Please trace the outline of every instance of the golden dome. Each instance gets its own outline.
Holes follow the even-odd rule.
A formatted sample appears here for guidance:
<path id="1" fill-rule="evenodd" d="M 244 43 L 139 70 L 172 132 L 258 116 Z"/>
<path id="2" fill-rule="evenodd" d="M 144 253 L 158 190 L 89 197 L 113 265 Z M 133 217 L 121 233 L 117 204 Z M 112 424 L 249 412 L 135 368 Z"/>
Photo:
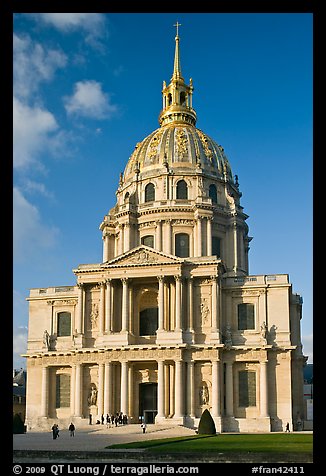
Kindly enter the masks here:
<path id="1" fill-rule="evenodd" d="M 158 128 L 150 134 L 141 142 L 137 144 L 134 151 L 129 159 L 124 174 L 124 182 L 131 180 L 137 172 L 143 175 L 152 174 L 157 170 L 158 174 L 163 171 L 168 167 L 171 170 L 184 170 L 185 174 L 190 169 L 200 168 L 210 175 L 220 178 L 228 177 L 228 179 L 232 179 L 232 174 L 230 166 L 224 152 L 223 148 L 207 135 L 193 125 L 178 121 Z"/>

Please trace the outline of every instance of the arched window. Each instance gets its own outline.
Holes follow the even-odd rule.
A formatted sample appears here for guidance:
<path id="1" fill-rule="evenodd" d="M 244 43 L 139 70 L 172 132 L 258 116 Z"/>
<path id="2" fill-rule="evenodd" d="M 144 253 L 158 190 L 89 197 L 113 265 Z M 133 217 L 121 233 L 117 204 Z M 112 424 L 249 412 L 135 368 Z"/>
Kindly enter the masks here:
<path id="1" fill-rule="evenodd" d="M 58 337 L 69 336 L 71 335 L 71 313 L 69 312 L 59 312 L 57 316 L 57 335 Z"/>
<path id="2" fill-rule="evenodd" d="M 145 202 L 155 201 L 155 189 L 154 184 L 150 183 L 146 185 L 145 190 Z"/>
<path id="3" fill-rule="evenodd" d="M 177 182 L 176 197 L 178 199 L 188 199 L 188 189 L 187 184 L 184 180 L 181 180 Z"/>
<path id="4" fill-rule="evenodd" d="M 213 184 L 212 183 L 209 187 L 209 196 L 212 200 L 212 204 L 213 203 L 217 204 L 217 190 L 215 185 Z"/>
<path id="5" fill-rule="evenodd" d="M 183 90 L 180 94 L 180 104 L 184 106 L 186 105 L 186 95 L 184 91 Z"/>
<path id="6" fill-rule="evenodd" d="M 188 257 L 189 255 L 189 235 L 184 233 L 180 233 L 175 235 L 175 255 L 179 257 Z"/>
<path id="7" fill-rule="evenodd" d="M 125 203 L 128 202 L 130 196 L 129 192 L 127 192 L 124 197 L 124 201 Z"/>
<path id="8" fill-rule="evenodd" d="M 157 306 L 152 308 L 147 308 L 141 311 L 140 313 L 139 330 L 139 336 L 155 335 L 156 332 L 158 328 L 158 310 Z"/>
<path id="9" fill-rule="evenodd" d="M 154 248 L 154 236 L 152 235 L 147 235 L 141 238 L 141 244 L 145 245 L 146 246 Z"/>
<path id="10" fill-rule="evenodd" d="M 172 96 L 170 92 L 168 95 L 168 105 L 169 107 L 172 103 Z"/>

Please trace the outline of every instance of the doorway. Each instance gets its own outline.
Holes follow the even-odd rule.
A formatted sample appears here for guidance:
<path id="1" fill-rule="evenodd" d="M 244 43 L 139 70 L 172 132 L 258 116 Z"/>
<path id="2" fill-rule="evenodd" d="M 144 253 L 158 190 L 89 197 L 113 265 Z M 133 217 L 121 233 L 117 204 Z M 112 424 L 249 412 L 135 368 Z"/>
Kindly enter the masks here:
<path id="1" fill-rule="evenodd" d="M 140 383 L 139 386 L 139 416 L 143 418 L 146 423 L 155 423 L 155 417 L 157 413 L 157 383 Z"/>

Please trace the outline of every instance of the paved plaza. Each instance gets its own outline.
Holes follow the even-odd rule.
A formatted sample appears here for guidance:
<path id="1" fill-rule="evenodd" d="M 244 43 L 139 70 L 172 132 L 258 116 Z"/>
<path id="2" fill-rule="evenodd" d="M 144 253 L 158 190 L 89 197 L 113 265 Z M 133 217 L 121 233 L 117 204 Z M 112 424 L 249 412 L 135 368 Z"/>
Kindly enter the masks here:
<path id="1" fill-rule="evenodd" d="M 54 451 L 58 450 L 71 451 L 104 451 L 107 446 L 120 443 L 126 443 L 145 439 L 148 440 L 181 436 L 189 436 L 195 434 L 195 430 L 180 426 L 169 427 L 148 424 L 145 435 L 139 425 L 135 424 L 116 426 L 95 425 L 87 427 L 77 428 L 75 432 L 75 436 L 71 437 L 68 429 L 61 429 L 59 438 L 52 440 L 52 430 L 40 432 L 28 432 L 25 434 L 19 434 L 13 435 L 13 450 L 25 450 Z"/>

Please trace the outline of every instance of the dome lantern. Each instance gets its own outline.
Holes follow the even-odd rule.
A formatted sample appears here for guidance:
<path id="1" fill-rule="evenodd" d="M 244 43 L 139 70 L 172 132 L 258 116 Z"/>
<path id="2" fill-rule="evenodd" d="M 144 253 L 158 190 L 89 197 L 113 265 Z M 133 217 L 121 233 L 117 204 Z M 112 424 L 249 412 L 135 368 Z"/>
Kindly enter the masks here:
<path id="1" fill-rule="evenodd" d="M 162 92 L 163 98 L 163 108 L 159 117 L 159 124 L 162 126 L 173 123 L 187 123 L 195 126 L 196 122 L 196 113 L 192 107 L 192 100 L 193 88 L 192 79 L 190 79 L 190 84 L 186 85 L 181 73 L 180 52 L 179 44 L 180 40 L 178 32 L 178 27 L 182 25 L 177 22 L 175 26 L 177 27 L 177 33 L 175 39 L 175 50 L 173 74 L 169 85 L 167 87 L 165 80 L 163 83 L 163 88 Z"/>

